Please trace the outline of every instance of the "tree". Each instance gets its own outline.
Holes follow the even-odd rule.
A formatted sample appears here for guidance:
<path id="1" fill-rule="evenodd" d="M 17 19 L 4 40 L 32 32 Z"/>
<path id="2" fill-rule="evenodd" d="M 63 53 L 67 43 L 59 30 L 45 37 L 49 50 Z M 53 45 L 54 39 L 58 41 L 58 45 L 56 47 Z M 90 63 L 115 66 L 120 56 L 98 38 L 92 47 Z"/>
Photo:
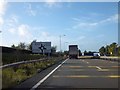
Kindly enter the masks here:
<path id="1" fill-rule="evenodd" d="M 106 54 L 104 55 L 111 56 L 115 56 L 119 55 L 120 51 L 120 46 L 118 46 L 118 44 L 114 42 L 112 44 L 108 45 L 105 47 L 104 46 L 99 49 L 100 54 L 102 55 Z"/>
<path id="2" fill-rule="evenodd" d="M 118 55 L 117 54 L 117 50 L 116 52 L 117 48 L 117 44 L 115 42 L 111 44 L 110 43 L 109 52 L 112 56 Z"/>
<path id="3" fill-rule="evenodd" d="M 82 53 L 80 49 L 78 50 L 79 52 L 79 56 L 82 56 Z"/>
<path id="4" fill-rule="evenodd" d="M 51 53 L 54 54 L 56 53 L 57 46 L 52 46 L 51 49 Z"/>
<path id="5" fill-rule="evenodd" d="M 17 48 L 16 47 L 14 44 L 10 46 L 13 48 Z"/>
<path id="6" fill-rule="evenodd" d="M 117 53 L 118 51 L 118 56 L 120 56 L 120 46 L 118 46 L 118 50 Z"/>
<path id="7" fill-rule="evenodd" d="M 102 55 L 105 55 L 105 47 L 103 46 L 99 49 L 100 55 L 104 56 Z"/>
<path id="8" fill-rule="evenodd" d="M 105 54 L 108 56 L 110 56 L 110 46 L 108 44 L 105 49 Z"/>
<path id="9" fill-rule="evenodd" d="M 22 49 L 26 49 L 26 45 L 27 44 L 20 42 L 17 47 L 17 48 Z"/>
<path id="10" fill-rule="evenodd" d="M 84 56 L 87 55 L 87 51 L 85 49 L 84 54 Z"/>
<path id="11" fill-rule="evenodd" d="M 27 45 L 27 50 L 32 50 L 32 41 L 31 43 Z"/>

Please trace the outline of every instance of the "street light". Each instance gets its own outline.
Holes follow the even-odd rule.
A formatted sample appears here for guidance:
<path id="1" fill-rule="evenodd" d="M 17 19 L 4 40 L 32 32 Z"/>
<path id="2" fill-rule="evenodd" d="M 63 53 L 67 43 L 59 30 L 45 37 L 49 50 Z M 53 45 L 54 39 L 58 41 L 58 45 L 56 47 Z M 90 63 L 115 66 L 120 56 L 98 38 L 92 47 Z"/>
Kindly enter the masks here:
<path id="1" fill-rule="evenodd" d="M 61 45 L 62 39 L 61 39 L 63 36 L 67 36 L 65 35 L 60 35 L 59 38 L 60 36 L 60 52 L 62 52 Z"/>

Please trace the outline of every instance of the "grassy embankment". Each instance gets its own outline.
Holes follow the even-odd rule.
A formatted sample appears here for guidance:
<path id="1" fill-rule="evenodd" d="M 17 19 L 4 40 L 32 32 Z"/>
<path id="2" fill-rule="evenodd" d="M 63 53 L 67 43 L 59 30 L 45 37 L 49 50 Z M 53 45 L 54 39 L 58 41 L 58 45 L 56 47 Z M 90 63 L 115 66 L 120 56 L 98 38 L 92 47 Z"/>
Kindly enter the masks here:
<path id="1" fill-rule="evenodd" d="M 56 63 L 56 61 L 57 63 L 59 59 L 60 60 L 64 59 L 60 57 L 58 58 L 51 58 L 47 61 L 33 63 L 25 64 L 14 67 L 8 68 L 3 69 L 2 72 L 2 84 L 3 88 L 10 88 L 15 86 L 19 84 L 25 80 L 31 77 L 37 73 L 39 69 L 39 71 L 40 71 Z"/>

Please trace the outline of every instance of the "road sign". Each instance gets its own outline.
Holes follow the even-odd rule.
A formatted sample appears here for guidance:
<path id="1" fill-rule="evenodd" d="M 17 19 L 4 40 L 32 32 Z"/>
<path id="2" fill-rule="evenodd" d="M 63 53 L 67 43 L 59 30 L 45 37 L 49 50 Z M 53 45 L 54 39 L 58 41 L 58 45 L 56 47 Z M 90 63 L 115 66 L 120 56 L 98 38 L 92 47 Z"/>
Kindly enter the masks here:
<path id="1" fill-rule="evenodd" d="M 35 53 L 51 53 L 51 42 L 39 42 L 33 41 L 32 44 L 32 52 Z"/>

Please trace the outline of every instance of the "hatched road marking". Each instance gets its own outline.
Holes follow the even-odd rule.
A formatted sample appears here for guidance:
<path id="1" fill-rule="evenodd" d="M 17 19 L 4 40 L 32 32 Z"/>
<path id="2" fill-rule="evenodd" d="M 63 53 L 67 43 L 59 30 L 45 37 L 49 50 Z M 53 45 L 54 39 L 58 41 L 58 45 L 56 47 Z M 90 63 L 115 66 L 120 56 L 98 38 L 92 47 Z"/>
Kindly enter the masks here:
<path id="1" fill-rule="evenodd" d="M 100 70 L 103 69 L 97 66 L 95 67 Z"/>
<path id="2" fill-rule="evenodd" d="M 70 66 L 62 66 L 60 67 L 67 68 L 76 68 L 87 67 L 92 68 L 103 69 L 99 67 L 101 67 L 105 68 L 103 67 L 108 68 L 108 67 L 115 68 L 119 68 L 120 66 L 75 66 L 77 65 L 73 66 L 74 65 Z M 88 63 L 89 63 L 89 62 L 88 61 Z"/>
<path id="3" fill-rule="evenodd" d="M 85 69 L 74 69 L 64 70 L 60 70 L 60 69 L 57 71 L 85 71 Z"/>
<path id="4" fill-rule="evenodd" d="M 62 70 L 59 69 L 58 71 L 60 72 L 61 70 L 61 72 L 64 71 L 70 72 L 71 71 L 89 71 L 89 69 L 74 69 Z M 109 69 L 99 69 L 95 71 L 103 72 L 107 72 L 112 71 L 113 72 L 114 71 L 115 72 L 119 70 Z"/>
<path id="5" fill-rule="evenodd" d="M 65 67 L 72 68 L 79 68 L 84 66 L 61 66 L 63 67 L 67 68 Z"/>
<path id="6" fill-rule="evenodd" d="M 54 75 L 53 78 L 120 78 L 120 76 L 116 75 L 112 75 L 104 76 L 95 76 L 83 75 L 68 75 L 64 76 Z"/>

